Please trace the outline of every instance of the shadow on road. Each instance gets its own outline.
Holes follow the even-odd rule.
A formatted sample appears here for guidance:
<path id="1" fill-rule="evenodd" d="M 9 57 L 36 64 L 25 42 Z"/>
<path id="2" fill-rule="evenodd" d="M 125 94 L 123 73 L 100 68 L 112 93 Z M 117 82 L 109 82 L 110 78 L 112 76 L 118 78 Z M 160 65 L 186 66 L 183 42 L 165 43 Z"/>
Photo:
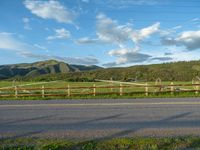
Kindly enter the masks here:
<path id="1" fill-rule="evenodd" d="M 96 140 L 103 140 L 110 139 L 118 137 L 124 137 L 130 135 L 132 133 L 133 135 L 133 133 L 138 131 L 142 129 L 149 128 L 159 128 L 159 126 L 162 127 L 177 127 L 178 124 L 182 124 L 182 126 L 184 126 L 186 125 L 178 122 L 170 122 L 175 120 L 181 118 L 182 118 L 191 114 L 192 114 L 191 112 L 187 112 L 185 113 L 179 114 L 165 118 L 160 120 L 148 122 L 135 123 L 135 126 L 131 128 L 131 127 L 127 129 L 111 135 L 104 137 L 100 138 L 96 138 Z M 200 125 L 200 121 L 198 121 L 198 125 L 196 124 L 198 126 Z"/>
<path id="2" fill-rule="evenodd" d="M 83 120 L 86 118 L 82 118 L 82 121 L 76 121 L 75 123 L 67 120 L 67 117 L 59 118 L 62 122 L 54 122 L 53 120 L 55 116 L 54 115 L 38 117 L 14 121 L 4 123 L 2 124 L 1 122 L 0 127 L 1 131 L 5 130 L 6 131 L 8 130 L 19 129 L 26 133 L 22 134 L 21 135 L 19 131 L 15 137 L 12 137 L 12 139 L 20 137 L 32 136 L 36 134 L 39 134 L 49 132 L 47 131 L 53 132 L 64 131 L 62 132 L 72 131 L 76 131 L 77 133 L 80 131 L 89 131 L 87 132 L 98 130 L 100 131 L 116 129 L 116 132 L 112 133 L 107 133 L 101 137 L 101 135 L 99 136 L 93 135 L 97 137 L 96 140 L 113 139 L 111 138 L 121 137 L 125 137 L 131 134 L 131 135 L 140 130 L 151 128 L 159 129 L 164 128 L 168 129 L 169 128 L 200 127 L 200 120 L 187 120 L 183 119 L 183 118 L 192 114 L 192 112 L 186 112 L 184 113 L 178 114 L 161 119 L 158 120 L 140 121 L 135 120 L 124 117 L 127 115 L 122 113 L 109 116 L 96 118 L 87 120 Z M 51 122 L 42 122 L 43 119 L 49 120 L 47 119 L 51 119 Z M 38 122 L 33 122 L 36 121 Z"/>

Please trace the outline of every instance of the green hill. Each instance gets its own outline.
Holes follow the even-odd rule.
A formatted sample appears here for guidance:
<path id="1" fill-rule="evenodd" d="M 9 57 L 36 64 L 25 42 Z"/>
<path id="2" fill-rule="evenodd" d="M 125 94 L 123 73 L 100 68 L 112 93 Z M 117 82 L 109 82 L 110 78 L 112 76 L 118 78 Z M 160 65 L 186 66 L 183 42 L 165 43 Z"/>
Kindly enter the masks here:
<path id="1" fill-rule="evenodd" d="M 187 61 L 160 64 L 142 65 L 129 67 L 111 68 L 101 68 L 97 66 L 91 66 L 71 65 L 61 62 L 50 60 L 51 61 L 46 61 L 29 64 L 24 64 L 10 65 L 0 66 L 0 78 L 3 79 L 13 79 L 13 78 L 21 80 L 44 81 L 58 80 L 77 81 L 93 81 L 96 79 L 102 79 L 111 80 L 109 79 L 124 81 L 154 81 L 158 78 L 160 78 L 164 81 L 190 81 L 196 76 L 200 76 L 200 61 L 191 61 L 185 62 Z"/>
<path id="2" fill-rule="evenodd" d="M 34 79 L 35 80 L 41 80 L 39 81 L 46 80 L 58 80 L 79 81 L 93 81 L 96 79 L 104 79 L 109 80 L 112 78 L 113 80 L 128 81 L 154 81 L 158 78 L 161 78 L 163 82 L 164 81 L 190 81 L 196 76 L 200 76 L 200 61 L 191 61 L 187 62 L 183 61 L 182 62 L 166 63 L 162 64 L 144 65 L 134 66 L 130 67 L 112 68 L 104 68 L 95 70 L 79 72 L 68 73 L 64 74 L 62 73 L 50 75 L 40 76 Z"/>
<path id="3" fill-rule="evenodd" d="M 101 68 L 97 66 L 92 66 L 74 65 L 70 65 L 66 63 L 53 60 L 47 60 L 49 61 L 44 61 L 32 63 L 15 64 L 11 65 L 4 65 L 0 66 L 0 79 L 6 79 L 19 77 L 24 78 L 32 78 L 47 74 L 55 74 L 60 73 L 65 74 L 71 72 L 77 72 L 93 70 Z"/>

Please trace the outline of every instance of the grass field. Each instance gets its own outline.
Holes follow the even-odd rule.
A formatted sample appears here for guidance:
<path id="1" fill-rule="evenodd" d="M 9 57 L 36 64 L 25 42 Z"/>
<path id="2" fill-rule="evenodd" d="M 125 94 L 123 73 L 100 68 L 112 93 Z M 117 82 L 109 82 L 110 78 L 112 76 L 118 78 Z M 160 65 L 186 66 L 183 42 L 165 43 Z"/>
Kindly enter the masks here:
<path id="1" fill-rule="evenodd" d="M 6 140 L 1 140 L 0 143 L 0 150 L 169 150 L 194 149 L 200 149 L 200 138 L 198 137 L 181 137 L 179 138 L 125 138 L 115 139 L 96 141 L 95 140 L 91 141 L 72 141 L 61 139 L 37 139 L 25 138 Z"/>
<path id="2" fill-rule="evenodd" d="M 109 83 L 101 82 L 71 82 L 61 81 L 45 82 L 31 82 L 17 81 L 13 82 L 9 81 L 0 81 L 0 88 L 5 87 L 17 86 L 29 84 L 36 84 L 38 85 L 34 85 L 24 86 L 27 87 L 41 87 L 41 85 L 44 85 L 48 87 L 59 87 L 66 86 L 66 88 L 69 83 L 72 86 L 92 86 L 93 84 L 100 85 L 110 85 Z M 193 82 L 172 82 L 175 84 L 190 84 Z M 171 83 L 171 81 L 166 81 L 161 83 L 164 84 L 162 85 L 169 84 Z M 147 82 L 150 85 L 155 85 L 155 82 Z M 139 82 L 137 83 L 145 84 L 146 82 Z M 118 85 L 116 84 L 114 83 L 114 85 Z"/>
<path id="3" fill-rule="evenodd" d="M 132 86 L 125 84 L 121 85 L 124 86 L 130 86 L 128 87 L 123 87 L 123 89 L 120 89 L 120 84 L 118 83 L 93 82 L 67 82 L 63 81 L 43 82 L 18 82 L 4 81 L 0 81 L 0 94 L 9 94 L 13 96 L 11 97 L 0 97 L 0 99 L 54 99 L 56 98 L 61 99 L 65 98 L 70 99 L 75 98 L 79 99 L 86 98 L 137 98 L 143 98 L 147 97 L 144 93 L 146 89 L 145 87 L 140 87 Z M 196 97 L 200 96 L 200 94 L 198 94 L 194 92 L 180 92 L 179 93 L 180 89 L 187 90 L 193 90 L 196 88 L 193 86 L 176 86 L 178 87 L 173 87 L 176 92 L 175 91 L 173 95 L 169 92 L 159 93 L 160 89 L 159 87 L 148 87 L 148 93 L 149 91 L 148 97 Z M 19 90 L 17 94 L 40 94 L 42 93 L 41 89 L 43 85 L 46 88 L 64 88 L 62 89 L 55 89 L 57 90 L 49 89 L 45 89 L 45 94 L 57 94 L 57 95 L 61 94 L 64 96 L 53 97 L 55 96 L 46 96 L 42 98 L 41 97 L 43 96 L 32 96 L 16 98 L 14 96 L 15 93 L 14 86 L 18 86 L 19 89 L 23 87 L 23 90 Z M 161 91 L 170 91 L 171 87 L 169 86 L 171 82 L 162 82 L 163 87 Z M 174 82 L 174 85 L 179 84 L 191 84 L 191 82 Z M 67 96 L 67 92 L 68 84 L 70 87 L 70 96 Z M 9 87 L 13 89 L 7 91 L 1 90 L 1 88 L 7 88 Z M 96 96 L 95 97 L 92 93 L 94 92 L 94 88 L 90 88 L 94 86 L 95 85 L 96 89 L 95 87 Z M 155 85 L 155 82 L 149 82 L 146 84 L 151 85 Z M 75 87 L 84 87 L 86 88 L 76 89 L 72 89 Z M 108 86 L 117 86 L 114 88 L 111 87 L 107 88 L 101 88 Z M 40 88 L 37 90 L 32 90 L 29 88 Z M 126 94 L 120 95 L 120 90 Z M 147 83 L 141 82 L 138 84 L 145 84 Z M 98 95 L 98 93 L 103 93 L 103 94 Z M 108 93 L 107 92 L 111 94 L 104 94 L 104 93 Z M 78 95 L 74 95 L 72 94 L 76 94 L 79 93 Z M 87 96 L 87 93 L 91 93 L 89 94 Z M 26 90 L 26 89 L 30 89 L 31 90 Z M 175 90 L 178 89 L 178 91 Z M 169 85 L 167 86 L 164 85 Z"/>

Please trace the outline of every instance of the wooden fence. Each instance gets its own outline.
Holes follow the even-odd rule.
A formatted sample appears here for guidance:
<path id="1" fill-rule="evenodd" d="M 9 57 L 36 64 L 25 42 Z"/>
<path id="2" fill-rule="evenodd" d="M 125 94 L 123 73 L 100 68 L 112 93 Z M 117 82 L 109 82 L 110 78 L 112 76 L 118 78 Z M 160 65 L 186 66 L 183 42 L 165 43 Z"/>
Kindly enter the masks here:
<path id="1" fill-rule="evenodd" d="M 173 84 L 173 81 L 171 84 L 155 85 L 143 84 L 145 85 L 127 85 L 119 84 L 121 85 L 96 86 L 95 84 L 92 86 L 72 86 L 68 85 L 67 87 L 60 87 L 56 88 L 46 87 L 44 85 L 39 88 L 24 88 L 16 86 L 11 88 L 1 88 L 0 91 L 0 97 L 13 97 L 17 98 L 22 97 L 44 97 L 42 98 L 49 97 L 57 97 L 55 96 L 62 97 L 68 97 L 89 95 L 93 96 L 102 95 L 109 95 L 116 94 L 122 96 L 122 95 L 131 94 L 143 94 L 147 96 L 150 94 L 168 93 L 172 94 L 184 92 L 192 92 L 195 94 L 199 94 L 200 90 L 199 89 L 200 84 Z"/>

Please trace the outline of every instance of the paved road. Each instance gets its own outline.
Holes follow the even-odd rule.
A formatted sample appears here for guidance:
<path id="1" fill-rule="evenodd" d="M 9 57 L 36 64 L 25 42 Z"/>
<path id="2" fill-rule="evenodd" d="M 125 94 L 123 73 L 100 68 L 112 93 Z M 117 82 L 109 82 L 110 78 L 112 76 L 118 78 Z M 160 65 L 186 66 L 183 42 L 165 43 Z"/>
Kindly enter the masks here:
<path id="1" fill-rule="evenodd" d="M 158 137 L 169 136 L 182 136 L 191 135 L 200 136 L 200 98 L 183 98 L 177 99 L 171 98 L 173 99 L 151 99 L 109 100 L 65 100 L 35 101 L 0 101 L 0 138 L 32 137 L 46 137 L 76 139 L 103 139 L 117 137 L 148 136 L 154 136 Z"/>

